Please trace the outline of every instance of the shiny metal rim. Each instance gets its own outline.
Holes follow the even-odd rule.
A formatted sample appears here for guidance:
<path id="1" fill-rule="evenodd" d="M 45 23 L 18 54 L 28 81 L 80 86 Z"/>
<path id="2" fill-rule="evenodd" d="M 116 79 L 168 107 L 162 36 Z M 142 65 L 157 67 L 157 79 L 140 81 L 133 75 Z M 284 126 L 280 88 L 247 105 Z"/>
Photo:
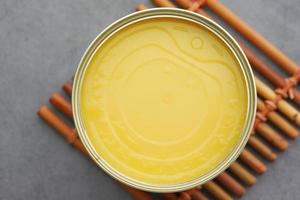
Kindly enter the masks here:
<path id="1" fill-rule="evenodd" d="M 78 131 L 79 136 L 90 156 L 103 170 L 119 181 L 132 187 L 146 191 L 157 192 L 169 192 L 182 191 L 202 184 L 214 178 L 228 167 L 231 163 L 235 161 L 247 143 L 254 122 L 256 110 L 256 93 L 254 77 L 253 73 L 247 59 L 242 50 L 232 36 L 228 33 L 219 25 L 207 18 L 198 14 L 185 10 L 173 8 L 155 8 L 131 14 L 122 18 L 111 25 L 99 34 L 89 46 L 83 56 L 77 68 L 74 80 L 72 99 L 72 109 L 73 109 L 75 125 Z M 225 42 L 232 51 L 237 59 L 243 72 L 247 87 L 248 98 L 247 117 L 243 129 L 243 133 L 237 145 L 225 160 L 222 161 L 215 169 L 204 175 L 196 179 L 183 183 L 171 185 L 165 185 L 149 184 L 135 180 L 122 174 L 114 169 L 97 154 L 86 134 L 80 108 L 80 101 L 81 87 L 84 75 L 90 59 L 98 48 L 113 34 L 124 27 L 141 20 L 159 17 L 169 17 L 178 18 L 194 22 L 207 28 Z"/>

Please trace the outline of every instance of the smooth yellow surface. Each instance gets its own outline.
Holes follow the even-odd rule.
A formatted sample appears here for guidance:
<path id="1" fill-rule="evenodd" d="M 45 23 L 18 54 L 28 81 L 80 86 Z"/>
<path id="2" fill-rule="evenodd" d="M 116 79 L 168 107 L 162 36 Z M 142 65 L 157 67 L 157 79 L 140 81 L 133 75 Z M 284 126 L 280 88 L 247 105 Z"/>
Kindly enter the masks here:
<path id="1" fill-rule="evenodd" d="M 123 174 L 136 180 L 151 184 L 175 184 L 189 181 L 208 173 L 227 157 L 240 138 L 246 115 L 247 105 L 247 95 L 245 81 L 238 63 L 231 51 L 224 43 L 205 28 L 193 23 L 180 19 L 166 18 L 144 20 L 133 24 L 116 33 L 105 42 L 95 53 L 88 66 L 84 79 L 81 96 L 81 107 L 85 128 L 92 144 L 99 155 L 112 167 Z"/>

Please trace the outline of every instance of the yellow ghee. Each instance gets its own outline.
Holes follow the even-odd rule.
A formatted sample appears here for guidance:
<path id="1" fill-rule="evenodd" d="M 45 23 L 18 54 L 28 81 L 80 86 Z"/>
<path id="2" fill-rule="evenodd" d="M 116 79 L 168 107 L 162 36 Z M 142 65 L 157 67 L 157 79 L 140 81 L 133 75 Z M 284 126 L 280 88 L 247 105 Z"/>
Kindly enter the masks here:
<path id="1" fill-rule="evenodd" d="M 82 85 L 80 107 L 86 132 L 92 145 L 100 157 L 114 169 L 126 176 L 140 182 L 159 185 L 184 183 L 200 177 L 211 171 L 226 158 L 237 144 L 241 136 L 247 112 L 247 93 L 245 80 L 241 69 L 237 60 L 231 51 L 222 40 L 200 25 L 186 20 L 167 17 L 159 17 L 136 22 L 118 31 L 108 38 L 96 51 L 89 62 Z"/>

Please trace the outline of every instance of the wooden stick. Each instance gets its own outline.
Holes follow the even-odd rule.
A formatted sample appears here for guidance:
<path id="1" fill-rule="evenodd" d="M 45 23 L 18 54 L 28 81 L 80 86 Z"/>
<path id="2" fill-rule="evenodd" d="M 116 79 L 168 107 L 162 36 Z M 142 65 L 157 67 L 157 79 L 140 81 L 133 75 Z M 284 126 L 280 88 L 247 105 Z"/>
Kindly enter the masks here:
<path id="1" fill-rule="evenodd" d="M 196 200 L 208 200 L 208 199 L 203 193 L 198 190 L 201 188 L 197 188 L 198 187 L 182 192 L 180 192 L 180 194 L 177 200 L 191 200 L 189 199 Z"/>
<path id="2" fill-rule="evenodd" d="M 243 162 L 252 169 L 256 172 L 260 174 L 265 173 L 267 169 L 266 165 L 264 164 L 249 151 L 246 149 L 244 149 L 240 155 L 239 157 L 242 162 Z"/>
<path id="3" fill-rule="evenodd" d="M 88 156 L 88 154 L 86 150 L 81 142 L 75 133 L 74 129 L 71 128 L 66 124 L 55 114 L 49 109 L 45 106 L 41 106 L 37 113 L 40 117 L 49 125 L 52 127 L 62 136 L 71 144 L 78 150 L 86 156 Z M 130 187 L 119 182 L 118 182 L 122 187 L 124 189 L 131 194 L 134 199 L 137 200 L 152 200 L 151 196 L 148 194 L 144 192 Z"/>
<path id="4" fill-rule="evenodd" d="M 267 124 L 263 122 L 259 122 L 255 127 L 255 131 L 256 131 L 269 142 L 275 147 L 280 150 L 283 151 L 285 151 L 288 147 L 288 141 L 284 139 L 281 135 Z"/>
<path id="5" fill-rule="evenodd" d="M 246 191 L 245 188 L 232 177 L 226 172 L 223 172 L 217 176 L 216 179 L 219 183 L 229 191 L 233 193 L 235 195 L 239 197 L 243 196 L 244 195 Z"/>
<path id="6" fill-rule="evenodd" d="M 240 42 L 239 43 L 239 44 L 243 50 L 247 57 L 251 65 L 255 70 L 261 74 L 267 79 L 276 87 L 281 88 L 285 87 L 286 82 L 285 82 L 284 78 L 283 78 L 279 75 L 269 66 L 253 52 Z M 300 93 L 295 89 L 293 89 L 294 98 L 291 100 L 295 101 L 299 106 L 300 104 Z"/>
<path id="7" fill-rule="evenodd" d="M 207 190 L 215 197 L 219 200 L 233 200 L 233 198 L 219 186 L 213 181 L 210 181 L 208 182 L 204 184 L 203 183 L 203 188 L 205 188 Z"/>
<path id="8" fill-rule="evenodd" d="M 192 200 L 208 200 L 208 199 L 202 192 L 198 191 L 199 192 L 195 192 L 191 194 L 191 196 Z"/>
<path id="9" fill-rule="evenodd" d="M 297 138 L 299 134 L 297 129 L 295 128 L 286 120 L 274 111 L 267 113 L 267 118 L 281 130 L 288 136 L 293 139 L 295 139 Z M 261 111 L 266 109 L 266 106 L 263 101 L 259 98 L 258 97 L 257 106 L 258 110 L 260 110 Z"/>
<path id="10" fill-rule="evenodd" d="M 72 83 L 70 81 L 66 81 L 68 82 L 65 82 L 62 88 L 70 97 L 72 93 Z"/>
<path id="11" fill-rule="evenodd" d="M 194 3 L 190 0 L 175 0 L 176 3 L 181 7 L 185 9 L 189 9 L 193 4 Z"/>
<path id="12" fill-rule="evenodd" d="M 267 124 L 265 123 L 259 123 L 257 127 L 256 128 L 257 132 L 262 136 L 275 147 L 280 150 L 283 151 L 284 151 L 288 148 L 289 144 L 285 139 L 281 136 L 272 128 Z"/>
<path id="13" fill-rule="evenodd" d="M 139 3 L 138 5 L 137 3 L 136 10 L 137 11 L 141 11 L 147 9 L 147 7 L 143 4 Z"/>
<path id="14" fill-rule="evenodd" d="M 271 161 L 275 160 L 277 156 L 268 146 L 261 142 L 258 138 L 253 140 L 250 139 L 254 136 L 250 136 L 249 140 L 251 140 L 251 142 L 247 141 L 249 142 L 247 144 L 249 145 L 262 156 L 267 159 Z M 277 144 L 277 140 L 275 143 Z M 266 153 L 267 152 L 269 153 Z"/>
<path id="15" fill-rule="evenodd" d="M 277 104 L 277 106 L 278 110 L 288 117 L 290 120 L 294 122 L 298 125 L 300 125 L 300 120 L 299 111 L 284 100 L 279 100 Z M 276 93 L 261 81 L 257 78 L 255 80 L 258 94 L 265 99 L 272 101 L 276 101 L 277 96 Z"/>
<path id="16" fill-rule="evenodd" d="M 176 7 L 171 1 L 167 0 L 151 0 L 153 4 L 159 7 Z"/>
<path id="17" fill-rule="evenodd" d="M 251 186 L 255 184 L 256 182 L 256 177 L 252 175 L 252 174 L 236 161 L 237 162 L 232 163 L 228 169 L 231 173 L 232 173 L 247 185 Z"/>
<path id="18" fill-rule="evenodd" d="M 37 114 L 46 122 L 65 138 L 69 143 L 73 145 L 76 149 L 80 150 L 83 154 L 88 155 L 88 154 L 85 149 L 78 137 L 76 131 L 68 126 L 61 120 L 52 112 L 45 106 L 41 106 L 37 113 Z"/>
<path id="19" fill-rule="evenodd" d="M 255 148 L 254 149 L 261 155 L 270 161 L 273 161 L 277 159 L 277 154 L 272 151 L 269 147 L 256 137 L 255 136 L 251 136 L 248 141 L 248 144 L 251 146 L 255 146 Z"/>
<path id="20" fill-rule="evenodd" d="M 283 87 L 285 83 L 283 78 L 280 77 L 277 73 L 273 71 L 271 67 L 266 64 L 263 60 L 256 55 L 248 48 L 241 42 L 239 42 L 240 47 L 242 48 L 248 59 L 251 65 L 252 66 L 256 69 L 255 70 L 264 75 L 264 77 L 271 81 L 275 85 L 279 87 Z"/>
<path id="21" fill-rule="evenodd" d="M 192 4 L 187 10 L 194 12 L 195 12 L 201 7 L 205 0 L 194 0 Z"/>
<path id="22" fill-rule="evenodd" d="M 206 4 L 211 10 L 217 14 L 242 35 L 246 38 L 257 47 L 260 49 L 267 55 L 275 62 L 285 70 L 289 73 L 292 74 L 297 73 L 298 69 L 298 65 L 285 55 L 278 49 L 274 46 L 261 35 L 254 30 L 250 26 L 237 16 L 231 11 L 218 1 L 216 0 L 206 0 L 205 6 Z"/>
<path id="23" fill-rule="evenodd" d="M 71 104 L 63 97 L 59 94 L 57 93 L 53 93 L 50 98 L 49 100 L 51 104 L 52 104 L 61 112 L 66 115 L 69 119 L 73 119 L 73 115 L 72 108 Z"/>

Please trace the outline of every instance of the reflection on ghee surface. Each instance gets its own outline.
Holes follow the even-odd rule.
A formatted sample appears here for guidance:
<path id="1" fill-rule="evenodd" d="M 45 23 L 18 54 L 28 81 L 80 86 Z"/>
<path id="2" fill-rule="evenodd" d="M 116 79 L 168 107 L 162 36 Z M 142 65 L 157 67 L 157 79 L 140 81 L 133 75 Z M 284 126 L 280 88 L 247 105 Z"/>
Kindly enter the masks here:
<path id="1" fill-rule="evenodd" d="M 181 19 L 159 17 L 141 21 L 130 25 L 111 36 L 94 54 L 88 66 L 82 87 L 80 106 L 87 135 L 98 154 L 112 167 L 126 176 L 145 183 L 156 184 L 171 184 L 182 183 L 199 177 L 209 172 L 228 156 L 240 138 L 246 116 L 247 106 L 247 94 L 245 81 L 238 62 L 229 48 L 218 38 L 205 28 L 192 22 Z"/>

